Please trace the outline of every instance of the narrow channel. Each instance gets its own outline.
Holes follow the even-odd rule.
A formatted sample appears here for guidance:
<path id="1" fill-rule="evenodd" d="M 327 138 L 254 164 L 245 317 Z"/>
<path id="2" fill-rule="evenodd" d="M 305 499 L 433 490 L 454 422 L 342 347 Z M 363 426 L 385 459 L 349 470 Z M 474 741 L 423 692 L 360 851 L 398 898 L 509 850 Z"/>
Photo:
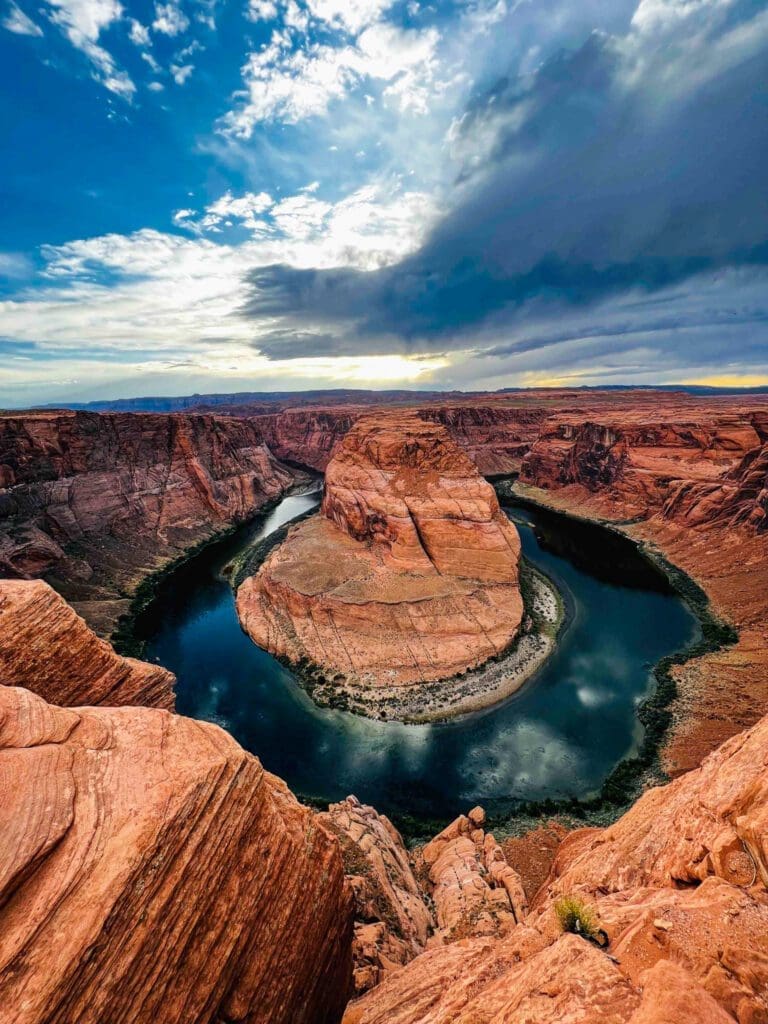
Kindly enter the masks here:
<path id="1" fill-rule="evenodd" d="M 230 732 L 300 796 L 333 802 L 351 793 L 393 817 L 430 821 L 447 819 L 479 802 L 494 816 L 511 813 L 521 801 L 591 796 L 619 761 L 632 754 L 643 734 L 636 709 L 653 684 L 652 668 L 659 659 L 686 646 L 697 636 L 698 622 L 662 576 L 624 538 L 534 509 L 510 506 L 506 510 L 519 529 L 526 558 L 556 582 L 567 605 L 567 617 L 555 653 L 523 689 L 503 703 L 481 713 L 443 724 L 409 725 L 374 721 L 315 706 L 289 671 L 248 639 L 239 626 L 231 587 L 222 570 L 237 553 L 318 504 L 319 492 L 289 495 L 269 514 L 202 552 L 165 581 L 138 628 L 147 645 L 146 657 L 171 669 L 177 676 L 178 712 L 215 722 Z"/>

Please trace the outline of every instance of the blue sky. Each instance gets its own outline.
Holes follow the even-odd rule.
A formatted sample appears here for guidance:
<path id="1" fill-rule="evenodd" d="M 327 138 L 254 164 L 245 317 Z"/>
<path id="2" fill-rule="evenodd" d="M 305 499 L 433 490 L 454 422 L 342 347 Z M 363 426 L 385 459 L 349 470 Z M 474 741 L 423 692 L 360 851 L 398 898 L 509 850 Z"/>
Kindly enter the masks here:
<path id="1" fill-rule="evenodd" d="M 337 386 L 496 388 L 510 385 L 687 382 L 768 383 L 768 9 L 754 0 L 483 0 L 426 3 L 408 0 L 182 0 L 130 3 L 113 0 L 0 0 L 0 63 L 3 157 L 0 196 L 0 404 L 13 405 L 147 394 Z"/>

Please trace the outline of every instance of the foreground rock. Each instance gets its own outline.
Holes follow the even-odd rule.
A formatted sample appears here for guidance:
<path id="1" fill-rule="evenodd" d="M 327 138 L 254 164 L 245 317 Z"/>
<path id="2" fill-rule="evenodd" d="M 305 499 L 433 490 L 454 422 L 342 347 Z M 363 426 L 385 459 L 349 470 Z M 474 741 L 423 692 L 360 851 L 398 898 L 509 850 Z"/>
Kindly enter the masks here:
<path id="1" fill-rule="evenodd" d="M 321 513 L 290 530 L 287 540 L 268 557 L 258 573 L 239 588 L 237 604 L 242 625 L 257 644 L 295 663 L 309 662 L 321 668 L 327 680 L 360 690 L 385 691 L 397 701 L 397 689 L 439 680 L 476 666 L 506 649 L 521 627 L 523 607 L 518 578 L 520 542 L 515 528 L 500 509 L 495 494 L 443 428 L 406 412 L 362 416 L 345 438 L 328 467 Z"/>
<path id="2" fill-rule="evenodd" d="M 768 1016 L 768 717 L 752 729 L 731 739 L 696 770 L 666 786 L 651 790 L 611 828 L 575 831 L 561 844 L 552 873 L 527 915 L 516 910 L 519 922 L 483 934 L 467 929 L 465 939 L 431 947 L 371 992 L 350 1004 L 343 1024 L 555 1024 L 599 1021 L 614 1024 L 755 1024 Z M 597 926 L 607 933 L 609 947 L 605 951 L 579 934 L 563 934 L 556 916 L 557 904 L 565 895 L 593 913 Z M 463 883 L 461 856 L 448 902 L 437 913 L 438 921 L 447 908 L 457 908 L 461 919 L 480 889 Z M 471 817 L 455 824 L 423 851 L 435 865 L 470 827 Z M 487 911 L 469 917 L 480 922 Z M 461 850 L 471 864 L 471 850 Z"/>
<path id="3" fill-rule="evenodd" d="M 83 705 L 145 705 L 173 709 L 175 676 L 161 666 L 118 656 L 107 642 L 99 639 L 69 605 L 43 581 L 0 581 L 0 684 L 7 686 L 26 686 L 49 702 L 64 706 Z"/>
<path id="4" fill-rule="evenodd" d="M 25 689 L 0 687 L 0 768 L 4 798 L 0 806 L 0 997 L 7 1024 L 97 1024 L 127 1020 L 139 1024 L 199 1024 L 222 1020 L 258 1024 L 320 1024 L 337 1020 L 346 999 L 349 980 L 350 910 L 337 843 L 284 786 L 219 728 L 148 708 L 56 708 Z"/>
<path id="5" fill-rule="evenodd" d="M 255 426 L 248 421 L 208 415 L 162 415 L 33 412 L 0 415 L 0 575 L 16 578 L 43 577 L 62 593 L 101 635 L 108 635 L 129 604 L 127 597 L 147 575 L 223 529 L 244 520 L 284 492 L 294 479 L 294 473 L 275 459 Z"/>
<path id="6" fill-rule="evenodd" d="M 374 808 L 363 805 L 353 796 L 330 806 L 327 812 L 319 815 L 319 820 L 339 839 L 346 876 L 353 892 L 355 919 L 353 949 L 355 993 L 362 994 L 423 951 L 434 928 L 434 919 L 417 881 L 401 836 L 386 816 L 378 814 Z"/>

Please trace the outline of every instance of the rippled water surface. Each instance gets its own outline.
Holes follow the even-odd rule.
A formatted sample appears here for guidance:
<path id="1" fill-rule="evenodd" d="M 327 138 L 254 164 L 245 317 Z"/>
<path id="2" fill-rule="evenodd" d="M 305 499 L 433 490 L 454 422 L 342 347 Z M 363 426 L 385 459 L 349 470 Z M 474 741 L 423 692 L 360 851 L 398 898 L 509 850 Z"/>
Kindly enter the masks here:
<path id="1" fill-rule="evenodd" d="M 386 813 L 445 819 L 480 801 L 489 811 L 503 814 L 514 800 L 587 795 L 595 791 L 616 763 L 633 751 L 642 733 L 635 711 L 652 682 L 651 668 L 662 656 L 684 647 L 697 633 L 696 621 L 684 605 L 630 545 L 595 527 L 583 528 L 561 517 L 519 508 L 506 510 L 519 527 L 526 557 L 557 582 L 569 612 L 556 652 L 535 677 L 514 697 L 486 712 L 447 724 L 414 726 L 376 722 L 316 707 L 285 668 L 245 637 L 237 620 L 232 590 L 220 570 L 245 543 L 268 534 L 317 503 L 319 494 L 289 496 L 262 521 L 244 528 L 236 536 L 206 550 L 168 580 L 139 629 L 148 639 L 147 656 L 177 673 L 178 711 L 221 724 L 299 794 L 333 801 L 352 793 Z"/>

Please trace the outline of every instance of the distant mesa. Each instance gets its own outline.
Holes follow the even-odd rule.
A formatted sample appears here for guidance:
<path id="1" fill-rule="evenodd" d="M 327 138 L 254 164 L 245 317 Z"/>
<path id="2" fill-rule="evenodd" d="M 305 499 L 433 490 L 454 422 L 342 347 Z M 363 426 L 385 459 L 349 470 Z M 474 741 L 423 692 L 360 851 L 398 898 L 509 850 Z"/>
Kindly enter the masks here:
<path id="1" fill-rule="evenodd" d="M 412 412 L 399 411 L 361 416 L 346 436 L 328 465 L 321 512 L 291 529 L 284 543 L 270 554 L 257 574 L 243 582 L 236 602 L 243 627 L 257 644 L 293 663 L 309 663 L 322 669 L 327 679 L 365 688 L 407 687 L 454 676 L 503 652 L 519 632 L 525 614 L 519 584 L 520 540 L 516 528 L 501 511 L 495 493 L 441 424 L 427 422 Z"/>

